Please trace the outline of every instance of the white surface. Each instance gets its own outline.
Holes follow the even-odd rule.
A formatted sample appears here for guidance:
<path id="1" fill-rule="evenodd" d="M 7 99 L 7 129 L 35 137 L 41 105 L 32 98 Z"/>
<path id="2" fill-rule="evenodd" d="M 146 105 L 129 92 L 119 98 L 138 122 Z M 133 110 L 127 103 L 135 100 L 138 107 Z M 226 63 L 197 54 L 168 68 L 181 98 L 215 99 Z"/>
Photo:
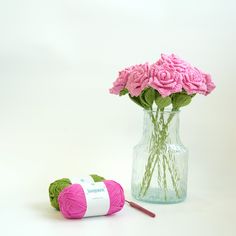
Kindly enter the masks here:
<path id="1" fill-rule="evenodd" d="M 65 1 L 57 0 L 25 1 L 9 0 L 0 2 L 0 171 L 1 183 L 0 206 L 0 234 L 5 236 L 12 235 L 48 235 L 52 236 L 69 235 L 158 235 L 195 236 L 203 235 L 236 236 L 235 215 L 236 210 L 235 201 L 236 196 L 235 183 L 236 176 L 235 145 L 236 136 L 235 123 L 235 92 L 236 20 L 234 0 L 208 0 L 150 1 L 100 0 L 88 1 L 75 0 Z M 189 107 L 184 109 L 181 114 L 181 135 L 183 142 L 190 150 L 188 199 L 185 203 L 174 205 L 143 205 L 157 213 L 158 217 L 154 219 L 145 216 L 128 207 L 118 214 L 111 217 L 88 218 L 83 220 L 66 220 L 50 207 L 47 193 L 49 183 L 57 178 L 96 173 L 118 181 L 125 187 L 126 195 L 130 200 L 129 190 L 132 156 L 132 148 L 139 140 L 142 128 L 142 111 L 127 99 L 109 95 L 108 90 L 120 69 L 126 66 L 147 61 L 155 61 L 162 52 L 174 52 L 212 75 L 218 88 L 209 97 L 197 96 Z"/>

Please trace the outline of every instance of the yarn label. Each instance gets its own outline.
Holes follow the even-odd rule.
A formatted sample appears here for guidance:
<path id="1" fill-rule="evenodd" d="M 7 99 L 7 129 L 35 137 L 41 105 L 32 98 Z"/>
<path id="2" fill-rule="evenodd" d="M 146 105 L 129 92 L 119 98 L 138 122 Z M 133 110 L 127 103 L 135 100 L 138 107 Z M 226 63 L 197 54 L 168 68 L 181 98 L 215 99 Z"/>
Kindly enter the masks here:
<path id="1" fill-rule="evenodd" d="M 94 216 L 105 215 L 108 213 L 110 206 L 110 199 L 106 186 L 103 182 L 98 182 L 94 183 L 82 183 L 81 185 L 83 188 L 85 194 L 87 205 L 87 209 L 85 214 L 84 217 Z"/>
<path id="2" fill-rule="evenodd" d="M 70 178 L 70 179 L 73 185 L 74 184 L 89 183 L 94 183 L 94 182 L 93 178 L 89 175 L 88 176 L 76 177 Z"/>

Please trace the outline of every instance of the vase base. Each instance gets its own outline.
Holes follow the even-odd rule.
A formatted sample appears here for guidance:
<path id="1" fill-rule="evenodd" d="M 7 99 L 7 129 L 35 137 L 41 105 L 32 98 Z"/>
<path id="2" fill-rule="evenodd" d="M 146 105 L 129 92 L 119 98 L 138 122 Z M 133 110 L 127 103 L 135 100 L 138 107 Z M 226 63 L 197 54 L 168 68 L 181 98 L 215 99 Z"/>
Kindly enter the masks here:
<path id="1" fill-rule="evenodd" d="M 145 196 L 141 196 L 139 195 L 139 191 L 134 191 L 132 188 L 132 195 L 136 200 L 145 202 L 149 203 L 158 204 L 176 204 L 185 201 L 186 197 L 186 193 L 181 195 L 182 196 L 177 197 L 175 191 L 169 191 L 165 194 L 162 190 L 154 189 L 149 189 L 146 195 Z"/>

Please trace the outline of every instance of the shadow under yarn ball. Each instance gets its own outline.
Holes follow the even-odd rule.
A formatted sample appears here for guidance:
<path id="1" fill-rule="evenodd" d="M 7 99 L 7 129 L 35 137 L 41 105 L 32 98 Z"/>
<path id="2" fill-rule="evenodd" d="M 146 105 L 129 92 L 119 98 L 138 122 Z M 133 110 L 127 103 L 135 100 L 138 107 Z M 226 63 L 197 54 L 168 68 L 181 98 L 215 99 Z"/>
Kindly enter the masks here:
<path id="1" fill-rule="evenodd" d="M 58 180 L 57 180 L 51 183 L 49 187 L 49 195 L 51 206 L 55 208 L 56 210 L 60 210 L 58 201 L 58 197 L 60 193 L 61 193 L 63 189 L 71 185 L 72 183 L 69 178 L 63 178 Z M 94 182 L 100 182 L 105 180 L 105 178 L 101 176 L 94 174 L 89 175 L 91 176 Z"/>

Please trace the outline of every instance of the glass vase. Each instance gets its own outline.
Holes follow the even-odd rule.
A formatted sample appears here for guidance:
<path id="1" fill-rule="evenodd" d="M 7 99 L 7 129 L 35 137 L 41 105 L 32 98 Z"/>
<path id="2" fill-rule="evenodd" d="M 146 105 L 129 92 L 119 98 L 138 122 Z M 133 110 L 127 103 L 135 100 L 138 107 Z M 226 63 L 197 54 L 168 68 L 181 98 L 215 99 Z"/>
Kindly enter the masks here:
<path id="1" fill-rule="evenodd" d="M 154 203 L 175 203 L 183 201 L 186 197 L 187 191 L 188 153 L 187 150 L 182 143 L 179 136 L 179 111 L 164 111 L 159 109 L 155 111 L 151 110 L 144 110 L 144 123 L 143 136 L 139 144 L 134 147 L 132 178 L 131 188 L 133 197 L 142 201 Z"/>

